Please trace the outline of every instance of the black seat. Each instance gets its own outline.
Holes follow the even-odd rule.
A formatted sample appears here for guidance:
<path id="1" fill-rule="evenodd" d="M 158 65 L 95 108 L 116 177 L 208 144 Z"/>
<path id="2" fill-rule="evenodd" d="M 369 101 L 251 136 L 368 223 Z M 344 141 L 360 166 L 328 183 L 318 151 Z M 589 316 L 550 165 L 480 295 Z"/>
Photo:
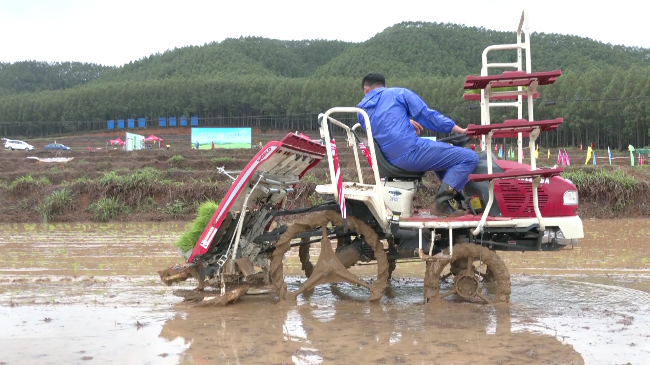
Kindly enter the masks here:
<path id="1" fill-rule="evenodd" d="M 376 141 L 374 141 L 374 146 L 379 172 L 380 178 L 386 178 L 386 180 L 391 180 L 395 179 L 404 180 L 421 180 L 426 172 L 415 172 L 407 171 L 392 165 L 387 161 L 380 148 Z"/>

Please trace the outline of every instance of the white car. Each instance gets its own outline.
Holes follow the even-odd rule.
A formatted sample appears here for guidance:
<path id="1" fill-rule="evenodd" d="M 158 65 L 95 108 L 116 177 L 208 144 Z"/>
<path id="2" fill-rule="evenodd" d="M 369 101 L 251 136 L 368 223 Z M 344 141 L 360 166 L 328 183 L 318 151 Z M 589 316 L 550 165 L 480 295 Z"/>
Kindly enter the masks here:
<path id="1" fill-rule="evenodd" d="M 35 150 L 34 146 L 31 145 L 23 141 L 17 140 L 6 140 L 5 143 L 4 148 L 10 150 L 22 150 L 26 151 Z"/>

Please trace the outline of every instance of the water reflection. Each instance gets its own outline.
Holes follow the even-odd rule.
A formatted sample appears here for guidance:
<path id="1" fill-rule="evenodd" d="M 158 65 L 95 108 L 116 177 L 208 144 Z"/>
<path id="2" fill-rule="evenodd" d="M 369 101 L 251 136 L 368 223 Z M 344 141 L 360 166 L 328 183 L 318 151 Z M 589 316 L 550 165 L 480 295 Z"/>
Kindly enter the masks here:
<path id="1" fill-rule="evenodd" d="M 305 298 L 299 298 L 297 305 L 277 305 L 272 297 L 245 297 L 235 305 L 224 308 L 185 308 L 164 324 L 160 336 L 168 340 L 180 337 L 191 343 L 180 363 L 197 364 L 293 363 L 298 364 L 343 363 L 430 363 L 434 362 L 467 363 L 478 361 L 490 363 L 545 363 L 582 364 L 584 359 L 573 348 L 555 337 L 527 332 L 512 332 L 511 307 L 505 308 L 449 303 L 434 307 L 418 304 L 387 301 L 375 305 L 356 300 L 339 300 L 332 295 L 329 286 L 318 287 L 313 294 Z M 350 287 L 351 296 L 357 294 Z"/>

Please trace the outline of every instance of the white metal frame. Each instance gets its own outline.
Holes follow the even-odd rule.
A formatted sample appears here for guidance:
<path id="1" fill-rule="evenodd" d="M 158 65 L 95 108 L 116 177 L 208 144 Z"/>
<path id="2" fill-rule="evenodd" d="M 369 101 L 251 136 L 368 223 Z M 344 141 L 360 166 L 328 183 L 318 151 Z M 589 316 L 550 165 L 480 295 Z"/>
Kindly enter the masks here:
<path id="1" fill-rule="evenodd" d="M 351 143 L 355 154 L 355 160 L 359 178 L 359 183 L 363 185 L 363 178 L 361 170 L 356 142 L 349 126 L 329 116 L 335 113 L 351 113 L 363 115 L 366 130 L 371 158 L 373 166 L 378 166 L 377 161 L 376 154 L 369 117 L 364 110 L 356 107 L 334 107 L 322 114 L 321 128 L 321 132 L 326 148 L 330 174 L 332 191 L 336 201 L 339 201 L 337 186 L 337 181 L 335 175 L 335 167 L 333 161 L 331 147 L 331 137 L 329 132 L 328 123 L 331 123 L 345 130 L 349 143 Z M 389 221 L 389 215 L 386 214 L 386 208 L 382 192 L 381 182 L 378 168 L 373 168 L 373 175 L 376 183 L 373 186 L 373 196 L 370 198 L 375 200 L 379 207 L 376 207 L 375 218 L 386 228 Z M 355 199 L 346 192 L 344 182 L 343 193 L 348 198 Z M 375 210 L 371 205 L 370 209 Z"/>
<path id="2" fill-rule="evenodd" d="M 522 50 L 525 50 L 525 73 L 532 73 L 530 46 L 530 36 L 528 18 L 528 13 L 525 9 L 522 13 L 517 31 L 517 44 L 495 45 L 489 46 L 485 48 L 482 54 L 482 63 L 481 76 L 489 76 L 489 68 L 514 68 L 519 71 L 523 71 Z M 499 107 L 518 107 L 518 119 L 523 119 L 522 95 L 526 94 L 528 101 L 528 120 L 533 122 L 533 96 L 538 82 L 534 82 L 524 91 L 520 85 L 518 91 L 500 92 L 491 91 L 491 86 L 481 90 L 481 125 L 490 125 L 490 108 Z M 487 56 L 490 51 L 505 50 L 512 50 L 517 49 L 517 61 L 512 63 L 488 63 Z M 504 96 L 518 95 L 517 102 L 500 102 L 490 103 L 490 96 Z M 519 133 L 517 141 L 518 147 L 518 162 L 522 164 L 522 148 L 523 142 L 521 133 Z M 482 138 L 482 146 L 487 148 L 485 135 Z M 522 35 L 526 37 L 522 42 Z"/>

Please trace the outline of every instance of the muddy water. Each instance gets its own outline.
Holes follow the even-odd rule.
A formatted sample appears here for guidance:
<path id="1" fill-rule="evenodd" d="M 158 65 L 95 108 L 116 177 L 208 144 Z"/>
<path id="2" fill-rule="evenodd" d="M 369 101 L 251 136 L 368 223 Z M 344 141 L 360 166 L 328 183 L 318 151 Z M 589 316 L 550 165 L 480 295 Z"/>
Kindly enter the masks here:
<path id="1" fill-rule="evenodd" d="M 237 304 L 223 308 L 193 308 L 180 304 L 169 288 L 159 283 L 154 271 L 178 261 L 170 244 L 184 228 L 184 224 L 144 224 L 0 225 L 0 363 L 156 363 L 209 364 L 292 363 L 300 364 L 361 362 L 366 363 L 511 363 L 578 364 L 647 363 L 650 321 L 650 222 L 646 220 L 621 221 L 585 221 L 586 237 L 575 250 L 553 253 L 512 253 L 502 254 L 513 274 L 511 306 L 491 307 L 449 301 L 434 307 L 422 304 L 423 263 L 399 263 L 394 280 L 378 305 L 366 304 L 368 290 L 344 284 L 318 286 L 310 295 L 299 296 L 296 305 L 278 305 L 274 295 L 245 296 Z M 296 290 L 302 279 L 295 270 L 296 260 L 289 258 L 285 265 L 290 290 Z M 374 273 L 375 265 L 353 268 L 361 277 Z"/>

